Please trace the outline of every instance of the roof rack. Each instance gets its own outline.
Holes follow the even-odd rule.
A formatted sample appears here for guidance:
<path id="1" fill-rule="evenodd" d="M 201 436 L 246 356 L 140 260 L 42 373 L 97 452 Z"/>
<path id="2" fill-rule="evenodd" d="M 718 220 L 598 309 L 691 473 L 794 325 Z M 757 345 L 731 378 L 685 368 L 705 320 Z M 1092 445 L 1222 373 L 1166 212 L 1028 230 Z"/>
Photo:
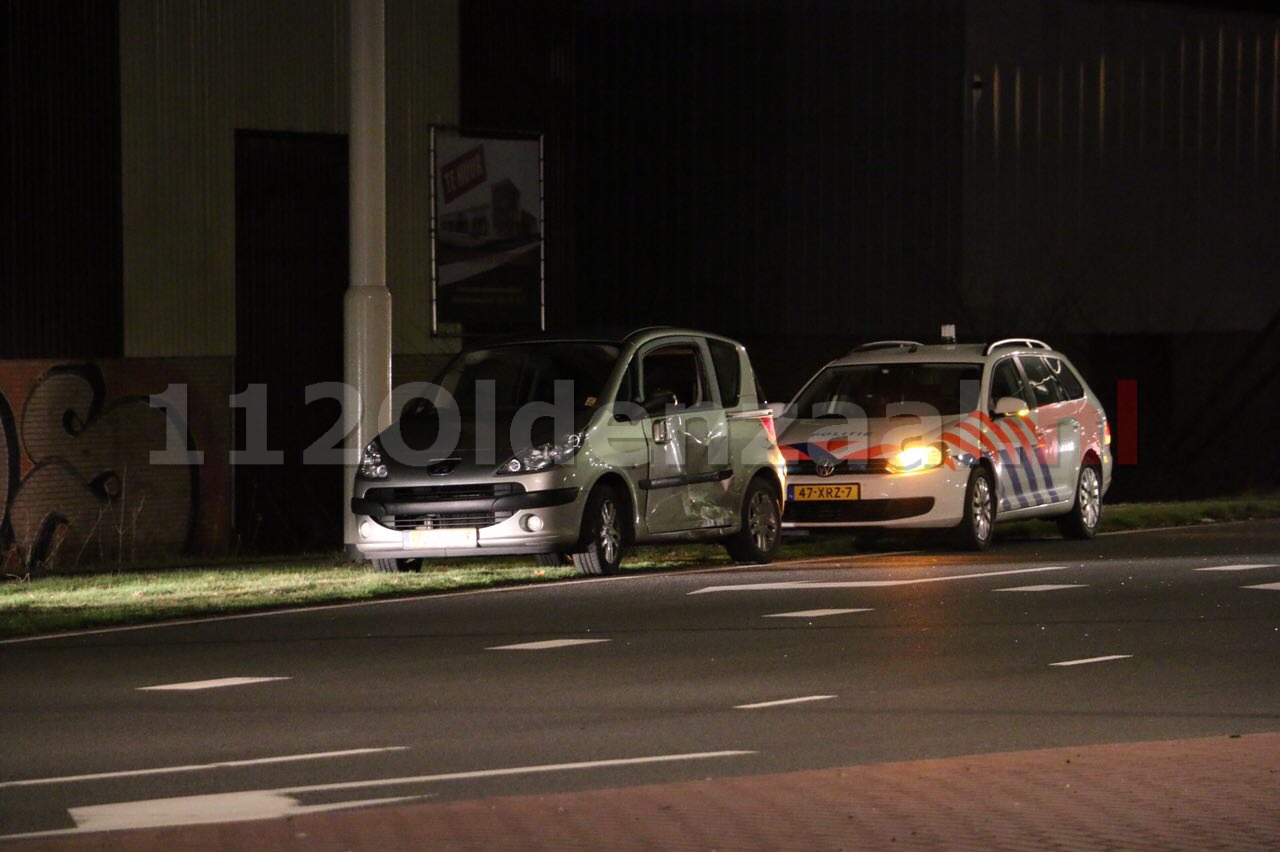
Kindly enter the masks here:
<path id="1" fill-rule="evenodd" d="M 905 340 L 884 340 L 865 343 L 858 346 L 851 350 L 851 354 L 857 352 L 862 352 L 880 349 L 907 347 L 921 347 L 925 345 L 917 341 Z"/>
<path id="2" fill-rule="evenodd" d="M 1048 344 L 1039 340 L 1027 338 L 1010 338 L 996 341 L 988 345 L 984 351 L 984 355 L 989 355 L 996 349 L 1003 346 L 1017 346 L 1025 348 L 1037 348 L 1049 350 L 1053 348 Z"/>

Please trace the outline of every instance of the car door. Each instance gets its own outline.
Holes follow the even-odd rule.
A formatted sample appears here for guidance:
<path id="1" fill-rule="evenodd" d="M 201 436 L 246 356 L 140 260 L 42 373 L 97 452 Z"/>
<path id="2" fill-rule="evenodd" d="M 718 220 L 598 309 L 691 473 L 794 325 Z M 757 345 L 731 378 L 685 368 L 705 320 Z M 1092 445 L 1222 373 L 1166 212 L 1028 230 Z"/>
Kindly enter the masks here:
<path id="1" fill-rule="evenodd" d="M 1037 451 L 1045 483 L 1041 503 L 1058 503 L 1070 499 L 1074 494 L 1082 456 L 1083 434 L 1081 411 L 1085 404 L 1082 387 L 1076 394 L 1058 378 L 1063 368 L 1058 360 L 1036 355 L 1020 355 L 1019 359 L 1036 403 Z"/>
<path id="2" fill-rule="evenodd" d="M 992 369 L 986 408 L 991 417 L 986 422 L 984 446 L 992 453 L 997 475 L 997 492 L 1000 512 L 1034 507 L 1041 489 L 1034 462 L 1034 448 L 1036 443 L 1033 398 L 1017 359 L 1011 356 L 999 360 Z M 1021 400 L 1025 408 L 1016 412 L 997 412 L 997 404 L 1003 397 Z"/>
<path id="3" fill-rule="evenodd" d="M 645 410 L 644 432 L 649 444 L 649 476 L 639 484 L 644 495 L 646 524 L 651 534 L 730 525 L 733 521 L 725 484 L 732 471 L 728 464 L 727 424 L 711 372 L 705 344 L 699 339 L 679 337 L 659 340 L 640 353 L 641 402 Z"/>

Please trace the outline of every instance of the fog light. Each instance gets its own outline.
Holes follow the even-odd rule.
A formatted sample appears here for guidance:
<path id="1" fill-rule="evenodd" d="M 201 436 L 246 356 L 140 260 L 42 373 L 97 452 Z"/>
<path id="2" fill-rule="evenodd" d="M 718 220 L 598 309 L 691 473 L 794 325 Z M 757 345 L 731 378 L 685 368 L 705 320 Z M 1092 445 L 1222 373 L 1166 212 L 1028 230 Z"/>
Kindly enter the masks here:
<path id="1" fill-rule="evenodd" d="M 544 522 L 539 516 L 530 514 L 523 517 L 521 523 L 522 527 L 527 531 L 533 533 L 539 532 L 544 527 Z"/>
<path id="2" fill-rule="evenodd" d="M 359 528 L 359 533 L 362 538 L 372 538 L 374 535 L 375 526 L 373 522 L 369 520 L 365 520 L 360 523 Z"/>

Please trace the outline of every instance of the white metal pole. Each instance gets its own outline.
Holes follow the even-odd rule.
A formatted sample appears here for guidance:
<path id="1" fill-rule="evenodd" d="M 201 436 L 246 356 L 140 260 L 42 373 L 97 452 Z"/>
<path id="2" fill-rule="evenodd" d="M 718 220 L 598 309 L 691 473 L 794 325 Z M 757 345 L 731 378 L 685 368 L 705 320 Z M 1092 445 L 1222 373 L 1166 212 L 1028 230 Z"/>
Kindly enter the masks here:
<path id="1" fill-rule="evenodd" d="M 350 284 L 344 298 L 344 382 L 356 389 L 359 400 L 358 419 L 343 445 L 356 456 L 389 421 L 391 384 L 391 300 L 386 278 L 385 34 L 385 0 L 349 0 L 350 33 L 349 224 Z M 344 541 L 349 553 L 354 553 L 357 532 L 355 516 L 350 511 L 355 465 L 344 467 L 343 507 Z"/>

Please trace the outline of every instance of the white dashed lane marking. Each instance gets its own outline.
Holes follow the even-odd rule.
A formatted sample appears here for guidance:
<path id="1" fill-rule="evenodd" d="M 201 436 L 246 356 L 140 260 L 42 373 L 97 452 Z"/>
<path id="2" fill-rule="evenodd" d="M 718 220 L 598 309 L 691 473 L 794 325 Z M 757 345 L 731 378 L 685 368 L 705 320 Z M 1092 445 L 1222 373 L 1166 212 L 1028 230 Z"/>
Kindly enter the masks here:
<path id="1" fill-rule="evenodd" d="M 1271 564 L 1235 564 L 1229 565 L 1206 567 L 1195 569 L 1196 571 L 1209 572 L 1229 572 L 1246 571 L 1267 568 L 1278 567 Z"/>
<path id="2" fill-rule="evenodd" d="M 762 616 L 768 618 L 816 618 L 844 614 L 873 611 L 869 608 L 851 608 L 847 609 L 819 609 L 781 613 L 771 614 Z"/>
<path id="3" fill-rule="evenodd" d="M 224 678 L 200 681 L 149 686 L 137 688 L 140 691 L 192 691 L 236 686 L 292 679 L 288 677 L 229 677 Z"/>
<path id="4" fill-rule="evenodd" d="M 875 580 L 826 582 L 792 581 L 769 583 L 753 583 L 704 587 L 687 593 L 691 595 L 731 591 L 769 591 L 803 589 L 879 588 L 955 581 L 960 580 L 1064 570 L 1066 566 L 1047 566 L 1032 568 L 947 576 L 894 580 Z"/>
<path id="5" fill-rule="evenodd" d="M 733 709 L 759 709 L 766 708 L 834 699 L 836 695 L 815 695 L 762 702 L 749 704 L 738 705 Z"/>
<path id="6" fill-rule="evenodd" d="M 610 639 L 560 639 L 558 640 L 548 640 L 489 647 L 488 650 L 546 650 L 580 645 L 610 642 Z"/>
<path id="7" fill-rule="evenodd" d="M 994 591 L 1001 592 L 1042 592 L 1087 587 L 1087 584 L 1043 584 L 1039 585 L 1035 585 L 995 589 Z"/>
<path id="8" fill-rule="evenodd" d="M 1082 665 L 1124 659 L 1131 658 L 1133 655 L 1122 654 L 1124 655 L 1111 655 L 1057 662 L 1049 664 L 1052 666 L 1064 667 Z"/>
<path id="9" fill-rule="evenodd" d="M 0 788 L 22 787 L 114 779 L 162 774 L 182 773 L 251 766 L 256 766 L 290 762 L 330 759 L 406 750 L 405 746 L 351 749 L 330 752 L 299 754 L 201 764 L 181 765 L 78 775 L 16 780 L 0 783 Z"/>
<path id="10" fill-rule="evenodd" d="M 1280 582 L 1275 583 L 1271 583 L 1247 586 L 1242 588 L 1252 589 L 1273 590 L 1280 591 Z"/>

